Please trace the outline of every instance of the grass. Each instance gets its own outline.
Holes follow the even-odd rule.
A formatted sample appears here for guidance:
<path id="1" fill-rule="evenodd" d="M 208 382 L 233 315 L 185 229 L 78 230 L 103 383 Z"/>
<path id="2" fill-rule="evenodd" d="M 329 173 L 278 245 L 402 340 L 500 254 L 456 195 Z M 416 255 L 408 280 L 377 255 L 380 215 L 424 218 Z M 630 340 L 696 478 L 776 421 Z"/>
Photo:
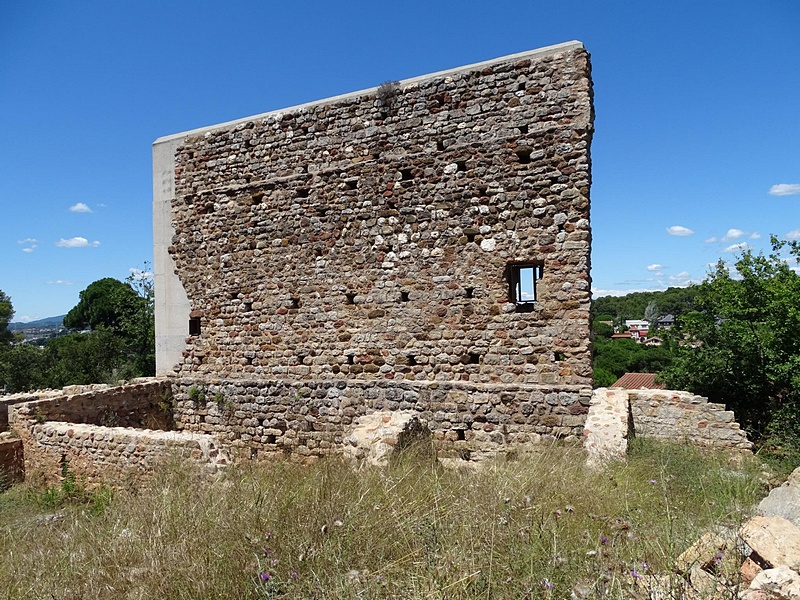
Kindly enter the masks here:
<path id="1" fill-rule="evenodd" d="M 183 464 L 166 466 L 147 488 L 88 492 L 72 477 L 67 493 L 30 484 L 13 486 L 0 500 L 0 598 L 42 598 L 62 600 L 82 598 L 190 599 L 349 598 L 457 599 L 550 598 L 644 598 L 659 574 L 670 574 L 676 557 L 713 524 L 739 525 L 762 495 L 755 464 L 732 465 L 723 455 L 705 455 L 690 447 L 638 441 L 627 461 L 596 472 L 585 469 L 582 449 L 555 444 L 533 457 L 490 465 L 479 470 L 444 470 L 411 450 L 386 469 L 354 470 L 332 459 L 307 467 L 284 462 L 230 471 L 218 479 L 206 480 Z M 668 598 L 680 598 L 678 576 L 670 576 L 659 583 Z"/>

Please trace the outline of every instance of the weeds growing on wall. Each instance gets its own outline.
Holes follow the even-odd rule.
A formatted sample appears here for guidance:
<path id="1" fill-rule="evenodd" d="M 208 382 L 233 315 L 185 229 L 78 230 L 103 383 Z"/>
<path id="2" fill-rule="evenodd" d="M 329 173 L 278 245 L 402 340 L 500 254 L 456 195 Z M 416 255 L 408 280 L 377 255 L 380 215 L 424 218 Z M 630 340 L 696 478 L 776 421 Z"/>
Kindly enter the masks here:
<path id="1" fill-rule="evenodd" d="M 0 497 L 0 574 L 6 597 L 111 598 L 449 598 L 555 598 L 632 598 L 656 586 L 679 599 L 681 579 L 671 571 L 674 559 L 713 523 L 739 524 L 762 492 L 752 465 L 732 465 L 722 455 L 706 456 L 691 448 L 638 441 L 627 463 L 614 464 L 599 473 L 585 470 L 582 450 L 556 445 L 531 458 L 489 465 L 479 470 L 444 470 L 414 448 L 385 469 L 353 470 L 333 459 L 308 467 L 283 462 L 232 471 L 211 481 L 179 463 L 161 471 L 146 489 L 115 492 L 104 511 L 92 512 L 84 503 L 62 504 L 56 521 L 33 516 L 47 507 L 26 505 L 30 485 L 16 486 Z"/>

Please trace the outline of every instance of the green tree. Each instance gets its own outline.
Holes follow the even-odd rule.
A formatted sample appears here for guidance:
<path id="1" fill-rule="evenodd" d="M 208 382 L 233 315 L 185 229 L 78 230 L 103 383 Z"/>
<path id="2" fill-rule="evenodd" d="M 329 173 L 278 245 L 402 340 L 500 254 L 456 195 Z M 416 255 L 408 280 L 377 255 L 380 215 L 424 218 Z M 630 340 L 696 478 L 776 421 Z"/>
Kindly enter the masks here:
<path id="1" fill-rule="evenodd" d="M 794 263 L 800 256 L 800 248 L 797 243 L 782 242 L 772 237 L 772 253 L 765 255 L 746 250 L 735 263 L 734 275 L 721 260 L 697 291 L 694 312 L 684 315 L 670 333 L 675 345 L 676 360 L 662 374 L 667 386 L 674 389 L 686 389 L 704 395 L 733 409 L 744 426 L 757 436 L 769 431 L 796 429 L 800 433 L 800 424 L 775 422 L 777 416 L 797 413 L 800 405 L 800 277 L 787 263 L 786 250 Z"/>
<path id="2" fill-rule="evenodd" d="M 9 345 L 13 338 L 12 332 L 8 330 L 8 326 L 14 314 L 14 312 L 10 297 L 9 297 L 0 289 L 0 347 L 7 346 Z"/>

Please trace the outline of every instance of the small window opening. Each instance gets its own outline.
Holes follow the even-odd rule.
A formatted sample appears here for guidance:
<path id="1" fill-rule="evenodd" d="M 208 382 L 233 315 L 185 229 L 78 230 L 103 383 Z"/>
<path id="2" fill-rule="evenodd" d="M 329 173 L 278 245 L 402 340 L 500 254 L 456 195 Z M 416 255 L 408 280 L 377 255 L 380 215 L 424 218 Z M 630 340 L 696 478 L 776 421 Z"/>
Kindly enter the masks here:
<path id="1" fill-rule="evenodd" d="M 248 365 L 252 365 L 254 360 L 253 357 L 246 357 L 246 364 Z"/>
<path id="2" fill-rule="evenodd" d="M 565 227 L 563 223 L 558 225 L 558 230 L 559 232 L 563 232 L 565 231 Z"/>
<path id="3" fill-rule="evenodd" d="M 524 82 L 520 82 L 517 87 L 517 91 L 524 91 L 526 88 L 526 83 Z"/>
<path id="4" fill-rule="evenodd" d="M 244 310 L 248 312 L 252 311 L 252 307 L 253 303 L 251 302 L 244 302 L 243 307 L 244 305 Z"/>
<path id="5" fill-rule="evenodd" d="M 405 169 L 400 169 L 401 175 L 401 180 L 409 180 L 413 179 L 412 169 L 410 168 L 403 168 Z"/>
<path id="6" fill-rule="evenodd" d="M 437 140 L 437 151 L 444 151 L 445 149 L 445 145 L 443 140 Z"/>
<path id="7" fill-rule="evenodd" d="M 528 264 L 510 264 L 507 268 L 507 277 L 509 284 L 509 299 L 517 305 L 517 310 L 524 311 L 533 309 L 534 304 L 537 300 L 537 283 L 543 276 L 543 263 L 530 263 Z"/>
<path id="8" fill-rule="evenodd" d="M 298 353 L 296 356 L 298 364 L 303 364 L 305 359 L 307 356 L 307 355 L 302 353 Z"/>
<path id="9" fill-rule="evenodd" d="M 189 320 L 189 335 L 193 336 L 197 336 L 201 334 L 201 321 L 199 317 L 191 317 Z"/>
<path id="10" fill-rule="evenodd" d="M 309 196 L 310 190 L 309 188 L 298 188 L 297 191 L 297 197 L 300 198 L 306 198 Z"/>
<path id="11" fill-rule="evenodd" d="M 300 307 L 300 299 L 298 298 L 294 298 L 294 296 L 291 300 L 290 308 L 293 309 L 299 309 Z"/>
<path id="12" fill-rule="evenodd" d="M 527 124 L 523 124 L 518 126 L 519 132 L 522 134 L 528 134 L 529 130 L 529 126 Z"/>
<path id="13" fill-rule="evenodd" d="M 466 288 L 465 289 L 465 294 L 466 298 L 470 298 L 468 299 L 474 298 L 474 288 L 472 287 L 468 287 Z"/>
<path id="14" fill-rule="evenodd" d="M 415 366 L 418 364 L 414 355 L 407 355 L 407 365 L 410 366 Z"/>
<path id="15" fill-rule="evenodd" d="M 397 205 L 395 201 L 390 199 L 388 199 L 386 203 L 388 208 L 392 210 L 395 210 L 397 207 Z"/>
<path id="16" fill-rule="evenodd" d="M 563 352 L 554 352 L 554 360 L 557 362 L 563 361 L 565 360 L 565 356 Z"/>
<path id="17" fill-rule="evenodd" d="M 316 248 L 315 247 L 314 252 L 315 257 L 321 257 L 323 253 L 321 249 L 320 248 Z"/>
<path id="18" fill-rule="evenodd" d="M 456 432 L 458 442 L 459 441 L 464 441 L 465 439 L 465 430 L 461 429 L 457 429 Z"/>
<path id="19" fill-rule="evenodd" d="M 482 197 L 486 196 L 488 191 L 488 187 L 482 186 L 478 188 L 478 197 Z"/>
<path id="20" fill-rule="evenodd" d="M 350 179 L 352 180 L 348 180 L 344 183 L 346 184 L 346 189 L 351 190 L 357 190 L 358 180 L 354 179 Z"/>
<path id="21" fill-rule="evenodd" d="M 464 233 L 467 238 L 468 243 L 473 243 L 478 233 L 479 232 L 473 229 L 466 229 L 465 228 Z"/>
<path id="22" fill-rule="evenodd" d="M 529 148 L 522 148 L 515 150 L 517 157 L 520 164 L 529 164 L 531 161 L 531 156 L 532 150 Z"/>
<path id="23" fill-rule="evenodd" d="M 268 444 L 275 444 L 276 442 L 276 435 L 274 434 L 268 434 L 267 436 L 266 434 L 264 441 Z"/>
<path id="24" fill-rule="evenodd" d="M 457 171 L 466 171 L 466 160 L 459 160 L 461 161 L 456 161 L 457 169 Z"/>
<path id="25" fill-rule="evenodd" d="M 347 356 L 347 364 L 349 365 L 353 365 L 355 364 L 354 355 L 353 356 L 352 354 Z"/>
<path id="26" fill-rule="evenodd" d="M 409 300 L 409 292 L 407 291 L 401 291 L 400 296 L 401 302 L 408 302 Z"/>
<path id="27" fill-rule="evenodd" d="M 253 205 L 257 205 L 262 203 L 265 196 L 265 192 L 257 192 L 251 195 L 251 204 Z"/>
<path id="28" fill-rule="evenodd" d="M 346 300 L 346 304 L 350 305 L 354 304 L 354 299 L 357 294 L 354 292 L 346 292 L 345 294 Z"/>

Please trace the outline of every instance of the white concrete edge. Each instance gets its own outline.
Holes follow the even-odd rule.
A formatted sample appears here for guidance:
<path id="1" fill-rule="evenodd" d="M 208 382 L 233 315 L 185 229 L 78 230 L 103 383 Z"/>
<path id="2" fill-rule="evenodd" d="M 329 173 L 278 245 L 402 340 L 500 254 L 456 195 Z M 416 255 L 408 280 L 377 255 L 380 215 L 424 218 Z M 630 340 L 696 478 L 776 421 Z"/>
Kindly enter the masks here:
<path id="1" fill-rule="evenodd" d="M 332 104 L 361 96 L 374 94 L 379 86 L 378 86 L 275 110 L 234 120 L 160 137 L 153 144 L 154 146 L 169 142 L 218 130 L 230 128 L 240 124 L 281 114 L 300 111 L 308 107 Z M 398 82 L 400 86 L 404 87 L 440 77 L 446 77 L 465 72 L 477 70 L 500 63 L 530 59 L 539 59 L 557 53 L 584 48 L 583 43 L 576 40 L 500 57 L 451 69 L 436 72 L 406 79 Z"/>

